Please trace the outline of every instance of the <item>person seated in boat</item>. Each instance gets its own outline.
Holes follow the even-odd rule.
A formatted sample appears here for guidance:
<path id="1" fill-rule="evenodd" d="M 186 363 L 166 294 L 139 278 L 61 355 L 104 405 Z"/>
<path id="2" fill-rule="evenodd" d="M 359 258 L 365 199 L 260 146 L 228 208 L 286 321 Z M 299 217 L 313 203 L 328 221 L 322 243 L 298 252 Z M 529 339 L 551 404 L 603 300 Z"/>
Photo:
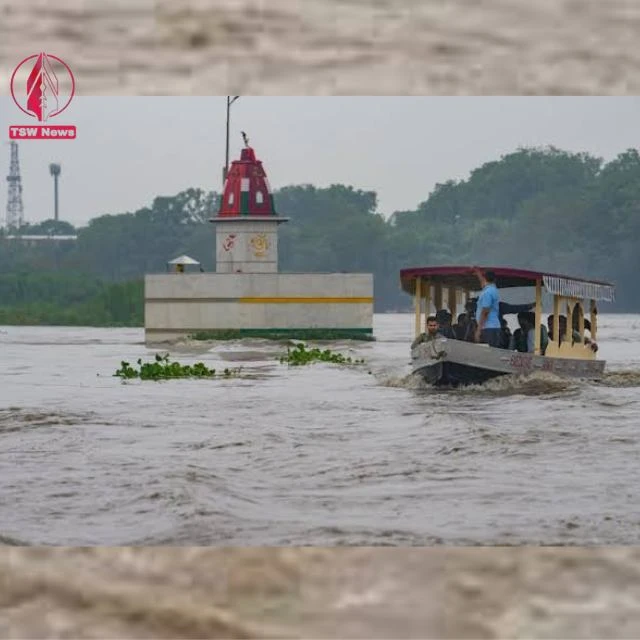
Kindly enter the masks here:
<path id="1" fill-rule="evenodd" d="M 585 344 L 588 344 L 594 352 L 597 352 L 599 347 L 594 339 L 585 337 Z M 584 325 L 585 329 L 591 333 L 591 323 L 589 319 L 584 319 Z"/>
<path id="2" fill-rule="evenodd" d="M 501 326 L 501 336 L 500 347 L 504 349 L 508 349 L 511 341 L 512 337 L 511 331 L 505 318 L 501 316 L 500 318 Z"/>
<path id="3" fill-rule="evenodd" d="M 574 321 L 574 327 L 572 331 L 572 344 L 583 344 L 590 347 L 594 352 L 598 352 L 598 345 L 588 337 L 582 338 L 576 325 L 576 321 Z M 559 320 L 560 334 L 564 340 L 566 340 L 567 330 L 567 319 L 565 315 L 560 315 Z M 550 314 L 547 319 L 547 325 L 549 329 L 549 338 L 551 341 L 555 341 L 553 333 L 553 324 L 554 316 Z M 585 318 L 585 330 L 587 327 L 590 331 L 591 323 Z"/>
<path id="4" fill-rule="evenodd" d="M 473 317 L 468 320 L 468 326 L 466 335 L 465 340 L 471 342 L 475 342 L 475 338 L 477 327 L 477 322 L 474 317 Z"/>
<path id="5" fill-rule="evenodd" d="M 501 328 L 499 308 L 500 302 L 500 295 L 496 285 L 496 278 L 494 272 L 488 271 L 484 273 L 477 269 L 476 274 L 480 282 L 482 289 L 477 301 L 476 317 L 477 326 L 475 332 L 475 342 L 481 342 L 493 347 L 499 347 L 501 342 Z"/>
<path id="6" fill-rule="evenodd" d="M 475 317 L 477 307 L 477 303 L 478 297 L 470 297 L 465 303 L 465 312 L 468 319 Z"/>
<path id="7" fill-rule="evenodd" d="M 561 314 L 559 317 L 559 321 L 560 335 L 563 341 L 566 341 L 567 327 L 567 317 Z M 556 340 L 554 333 L 554 315 L 552 314 L 547 317 L 547 325 L 549 338 L 550 340 L 560 342 L 560 340 Z M 582 342 L 582 338 L 577 330 L 572 331 L 572 343 Z"/>
<path id="8" fill-rule="evenodd" d="M 456 334 L 460 340 L 471 342 L 475 342 L 475 334 L 477 326 L 477 323 L 475 319 L 476 307 L 475 301 L 471 300 L 465 305 L 466 312 L 464 313 L 465 319 L 463 323 L 460 322 L 460 315 L 458 318 L 458 327 L 456 330 Z"/>
<path id="9" fill-rule="evenodd" d="M 574 342 L 578 342 L 582 341 L 585 346 L 589 346 L 593 352 L 598 352 L 598 347 L 597 343 L 590 338 L 585 335 L 581 340 L 574 340 Z M 579 317 L 577 313 L 572 316 L 573 320 L 573 332 L 574 336 L 580 337 L 579 326 Z M 584 318 L 584 330 L 591 332 L 591 324 L 590 319 Z"/>
<path id="10" fill-rule="evenodd" d="M 411 348 L 412 349 L 420 344 L 425 342 L 429 342 L 434 340 L 440 335 L 438 332 L 439 327 L 437 319 L 435 315 L 427 316 L 426 323 L 426 332 L 421 333 L 412 343 Z"/>
<path id="11" fill-rule="evenodd" d="M 469 317 L 467 313 L 460 313 L 457 317 L 457 321 L 455 325 L 452 326 L 455 338 L 459 340 L 469 340 L 468 335 L 470 323 L 469 322 Z"/>
<path id="12" fill-rule="evenodd" d="M 535 349 L 535 314 L 532 312 L 522 312 L 517 315 L 520 328 L 514 332 L 512 345 L 514 350 L 521 352 L 534 353 Z M 547 328 L 541 323 L 540 332 L 540 352 L 544 356 L 549 340 L 549 336 Z"/>
<path id="13" fill-rule="evenodd" d="M 530 311 L 535 306 L 535 302 L 522 304 L 512 304 L 504 302 L 500 302 L 499 309 L 500 309 L 501 335 L 501 348 L 507 349 L 511 349 L 511 345 L 513 337 L 512 333 L 504 316 L 510 314 L 517 314 Z"/>
<path id="14" fill-rule="evenodd" d="M 452 339 L 456 338 L 451 322 L 452 322 L 452 316 L 450 312 L 446 309 L 442 309 L 437 311 L 435 317 L 438 323 L 438 333 L 444 337 Z"/>
<path id="15" fill-rule="evenodd" d="M 526 352 L 526 336 L 520 327 L 513 332 L 510 342 L 509 349 L 513 351 L 514 350 L 520 352 Z"/>

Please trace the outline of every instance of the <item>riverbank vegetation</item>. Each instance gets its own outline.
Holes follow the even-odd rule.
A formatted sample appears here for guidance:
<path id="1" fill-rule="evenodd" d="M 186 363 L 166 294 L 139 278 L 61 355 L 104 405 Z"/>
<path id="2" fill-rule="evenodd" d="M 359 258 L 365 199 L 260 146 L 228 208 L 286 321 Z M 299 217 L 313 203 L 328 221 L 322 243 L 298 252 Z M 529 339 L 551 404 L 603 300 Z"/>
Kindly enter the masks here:
<path id="1" fill-rule="evenodd" d="M 383 216 L 378 210 L 376 193 L 341 185 L 320 188 L 310 185 L 286 186 L 275 193 L 276 207 L 292 221 L 280 228 L 279 250 L 281 271 L 341 271 L 374 272 L 375 282 L 375 311 L 410 311 L 410 298 L 399 289 L 398 271 L 408 265 L 471 263 L 516 266 L 611 280 L 618 285 L 618 303 L 602 306 L 603 311 L 639 311 L 640 291 L 635 282 L 640 266 L 640 154 L 632 148 L 608 162 L 588 154 L 546 149 L 521 149 L 478 167 L 465 179 L 438 184 L 415 209 Z M 28 242 L 8 239 L 0 232 L 0 324 L 82 324 L 101 326 L 141 326 L 143 322 L 143 274 L 166 271 L 166 261 L 184 252 L 200 260 L 206 272 L 214 269 L 214 233 L 209 218 L 216 214 L 218 194 L 191 188 L 174 196 L 157 197 L 151 205 L 133 213 L 108 214 L 93 218 L 84 228 L 58 227 L 49 221 L 23 229 L 25 234 L 50 233 L 77 234 L 77 241 Z"/>
<path id="2" fill-rule="evenodd" d="M 70 326 L 142 326 L 144 318 L 143 279 L 121 282 L 111 282 L 87 275 L 61 272 L 53 273 L 19 272 L 0 275 L 0 325 L 47 325 Z"/>

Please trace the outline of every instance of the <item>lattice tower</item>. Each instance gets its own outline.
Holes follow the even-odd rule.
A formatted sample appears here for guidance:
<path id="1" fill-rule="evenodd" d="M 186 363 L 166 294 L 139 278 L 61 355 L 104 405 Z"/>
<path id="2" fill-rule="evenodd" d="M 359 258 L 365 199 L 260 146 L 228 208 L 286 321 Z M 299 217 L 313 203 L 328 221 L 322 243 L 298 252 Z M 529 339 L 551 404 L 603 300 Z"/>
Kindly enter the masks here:
<path id="1" fill-rule="evenodd" d="M 11 148 L 10 155 L 10 167 L 9 174 L 6 179 L 8 183 L 8 193 L 6 213 L 6 225 L 8 229 L 18 229 L 24 224 L 24 209 L 22 195 L 22 185 L 19 162 L 18 145 L 14 140 L 9 143 Z"/>

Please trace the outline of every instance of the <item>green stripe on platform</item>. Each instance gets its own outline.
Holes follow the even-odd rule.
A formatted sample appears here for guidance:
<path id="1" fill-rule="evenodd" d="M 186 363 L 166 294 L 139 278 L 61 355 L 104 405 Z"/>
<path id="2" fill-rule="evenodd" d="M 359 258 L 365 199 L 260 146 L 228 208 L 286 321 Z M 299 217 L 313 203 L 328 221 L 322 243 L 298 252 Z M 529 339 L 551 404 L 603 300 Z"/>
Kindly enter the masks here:
<path id="1" fill-rule="evenodd" d="M 190 337 L 199 340 L 221 340 L 238 339 L 246 337 L 273 339 L 325 340 L 347 339 L 364 340 L 373 340 L 373 328 L 345 328 L 341 329 L 331 328 L 311 328 L 307 329 L 297 328 L 258 328 L 256 329 L 229 329 L 207 330 L 197 330 L 190 332 Z"/>

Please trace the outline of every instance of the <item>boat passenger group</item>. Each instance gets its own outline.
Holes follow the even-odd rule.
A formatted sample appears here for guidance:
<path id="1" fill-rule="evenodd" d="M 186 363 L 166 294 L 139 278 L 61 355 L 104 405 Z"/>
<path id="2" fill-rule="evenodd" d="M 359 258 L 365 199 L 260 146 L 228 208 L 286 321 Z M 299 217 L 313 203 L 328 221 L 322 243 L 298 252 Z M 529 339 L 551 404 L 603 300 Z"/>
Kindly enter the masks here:
<path id="1" fill-rule="evenodd" d="M 426 332 L 420 334 L 412 344 L 412 348 L 423 342 L 427 342 L 440 337 L 487 344 L 493 347 L 530 353 L 534 353 L 535 337 L 535 314 L 532 310 L 536 303 L 516 305 L 500 301 L 500 294 L 495 282 L 496 278 L 492 271 L 483 272 L 477 271 L 481 292 L 477 298 L 470 298 L 465 305 L 465 312 L 458 315 L 456 324 L 452 324 L 452 315 L 447 309 L 441 309 L 426 319 Z M 573 312 L 572 344 L 582 343 L 591 348 L 594 352 L 598 350 L 597 343 L 586 336 L 582 337 L 579 330 L 581 308 Z M 540 354 L 544 355 L 549 341 L 554 341 L 553 332 L 554 315 L 548 315 L 547 326 L 540 325 Z M 567 316 L 559 315 L 560 336 L 558 342 L 567 340 Z M 519 326 L 512 334 L 504 315 L 516 314 Z M 591 331 L 590 321 L 584 317 L 584 329 Z"/>

